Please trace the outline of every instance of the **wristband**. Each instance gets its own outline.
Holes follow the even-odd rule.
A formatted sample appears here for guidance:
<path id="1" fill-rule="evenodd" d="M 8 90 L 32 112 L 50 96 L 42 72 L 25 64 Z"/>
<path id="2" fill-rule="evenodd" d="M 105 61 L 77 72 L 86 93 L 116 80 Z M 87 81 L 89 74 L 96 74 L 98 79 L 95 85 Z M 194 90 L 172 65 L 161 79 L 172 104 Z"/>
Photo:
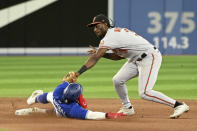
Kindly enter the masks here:
<path id="1" fill-rule="evenodd" d="M 108 118 L 108 113 L 106 113 L 105 116 L 105 118 L 109 119 Z"/>
<path id="2" fill-rule="evenodd" d="M 84 65 L 83 65 L 78 72 L 80 74 L 81 74 L 87 70 L 88 68 Z"/>

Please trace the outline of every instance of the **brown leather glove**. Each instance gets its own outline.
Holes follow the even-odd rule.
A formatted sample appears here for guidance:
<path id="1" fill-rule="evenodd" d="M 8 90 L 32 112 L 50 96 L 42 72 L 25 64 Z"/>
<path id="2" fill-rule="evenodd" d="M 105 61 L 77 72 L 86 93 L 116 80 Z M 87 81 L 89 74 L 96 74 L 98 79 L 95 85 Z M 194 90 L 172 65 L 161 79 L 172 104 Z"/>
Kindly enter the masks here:
<path id="1" fill-rule="evenodd" d="M 75 73 L 76 72 L 70 72 L 65 76 L 63 77 L 61 81 L 63 82 L 68 81 L 66 82 L 72 83 L 77 82 L 77 77 Z"/>

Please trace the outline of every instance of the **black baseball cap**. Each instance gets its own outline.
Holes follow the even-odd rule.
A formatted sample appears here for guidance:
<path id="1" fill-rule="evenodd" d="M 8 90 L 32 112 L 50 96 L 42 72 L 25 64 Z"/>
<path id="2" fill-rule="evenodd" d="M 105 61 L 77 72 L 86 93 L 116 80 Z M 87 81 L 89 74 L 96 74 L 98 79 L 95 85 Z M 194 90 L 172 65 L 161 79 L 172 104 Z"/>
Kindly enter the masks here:
<path id="1" fill-rule="evenodd" d="M 108 27 L 112 27 L 110 25 L 109 19 L 105 16 L 106 15 L 100 14 L 98 15 L 93 18 L 93 22 L 87 25 L 89 27 L 93 27 L 98 24 L 102 23 L 106 23 Z"/>

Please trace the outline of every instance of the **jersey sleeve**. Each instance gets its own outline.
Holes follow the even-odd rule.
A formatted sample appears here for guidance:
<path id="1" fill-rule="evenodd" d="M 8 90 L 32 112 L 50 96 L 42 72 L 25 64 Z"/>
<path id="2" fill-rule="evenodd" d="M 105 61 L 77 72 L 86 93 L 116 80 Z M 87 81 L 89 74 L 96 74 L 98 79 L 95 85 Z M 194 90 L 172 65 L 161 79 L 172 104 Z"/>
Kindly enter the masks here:
<path id="1" fill-rule="evenodd" d="M 105 37 L 100 41 L 99 48 L 102 48 L 113 49 L 117 48 L 118 44 L 116 31 L 115 33 L 113 29 L 110 29 L 110 31 L 108 31 Z"/>
<path id="2" fill-rule="evenodd" d="M 85 119 L 86 117 L 86 115 L 88 110 L 85 109 L 80 106 L 80 105 L 76 103 L 74 104 L 73 104 L 71 109 L 68 113 L 67 116 L 73 118 L 81 119 Z"/>
<path id="3" fill-rule="evenodd" d="M 85 119 L 86 117 L 87 111 L 89 111 L 83 108 L 77 103 L 76 102 L 70 103 L 60 103 L 55 100 L 55 99 L 53 100 L 55 111 L 56 109 L 56 113 L 58 116 L 67 117 L 79 119 Z"/>

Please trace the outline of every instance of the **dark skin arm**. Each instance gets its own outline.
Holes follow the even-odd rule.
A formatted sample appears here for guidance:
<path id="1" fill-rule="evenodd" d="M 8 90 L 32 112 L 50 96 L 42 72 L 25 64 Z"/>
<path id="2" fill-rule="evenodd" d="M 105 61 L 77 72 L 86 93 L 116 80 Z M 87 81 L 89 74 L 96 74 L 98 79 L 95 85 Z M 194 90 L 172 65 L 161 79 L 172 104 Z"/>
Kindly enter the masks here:
<path id="1" fill-rule="evenodd" d="M 104 56 L 107 50 L 106 48 L 99 48 L 96 53 L 95 53 L 90 56 L 89 57 L 87 61 L 86 61 L 84 65 L 88 68 L 86 69 L 89 69 L 93 67 L 98 61 L 100 58 Z M 75 72 L 75 74 L 77 77 L 81 74 L 79 72 Z"/>
<path id="2" fill-rule="evenodd" d="M 88 59 L 85 64 L 85 66 L 89 69 L 95 65 L 98 61 L 100 58 L 104 56 L 107 50 L 106 48 L 99 48 L 95 54 L 91 55 Z"/>
<path id="3" fill-rule="evenodd" d="M 106 53 L 102 56 L 105 58 L 112 60 L 117 60 L 126 59 L 122 57 L 121 57 L 114 53 Z M 91 55 L 95 54 L 97 51 L 97 49 L 91 45 L 88 46 L 92 49 L 88 51 L 88 54 Z"/>
<path id="4" fill-rule="evenodd" d="M 92 54 L 88 59 L 84 65 L 88 68 L 86 69 L 88 69 L 92 68 L 98 61 L 101 57 L 102 57 L 113 60 L 117 60 L 124 59 L 124 58 L 119 56 L 114 53 L 106 53 L 108 49 L 106 48 L 99 48 L 96 53 Z M 76 77 L 77 77 L 81 74 L 78 72 L 75 73 Z"/>

